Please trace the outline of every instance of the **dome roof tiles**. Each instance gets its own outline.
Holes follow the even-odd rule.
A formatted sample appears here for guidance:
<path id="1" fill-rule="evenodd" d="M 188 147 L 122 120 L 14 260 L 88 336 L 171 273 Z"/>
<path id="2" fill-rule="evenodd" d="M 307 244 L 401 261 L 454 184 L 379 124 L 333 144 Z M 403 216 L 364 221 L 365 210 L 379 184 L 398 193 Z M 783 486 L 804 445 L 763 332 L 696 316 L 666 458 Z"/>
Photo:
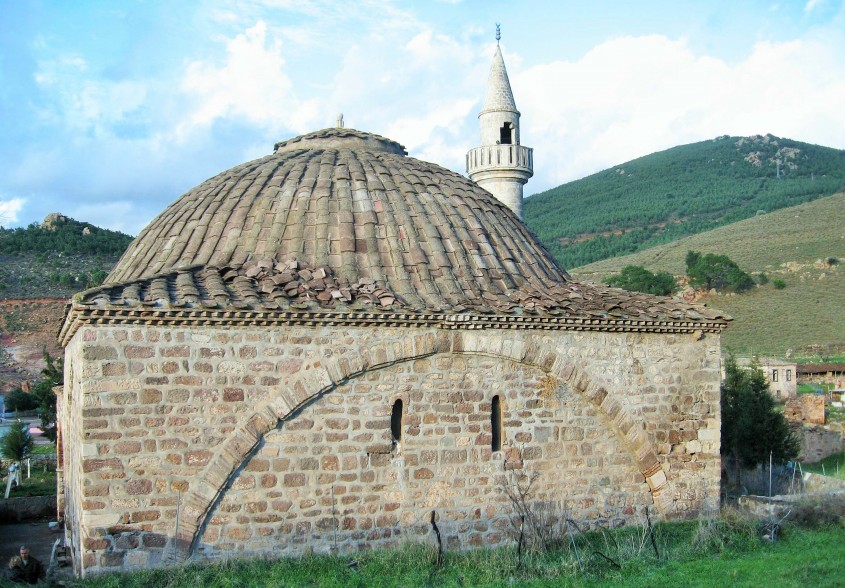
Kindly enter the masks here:
<path id="1" fill-rule="evenodd" d="M 326 129 L 277 144 L 275 153 L 218 174 L 176 200 L 141 232 L 112 271 L 105 285 L 75 295 L 62 331 L 65 342 L 81 322 L 110 320 L 157 321 L 221 321 L 233 312 L 260 321 L 284 321 L 287 313 L 310 313 L 311 320 L 357 320 L 376 311 L 387 323 L 416 324 L 440 321 L 526 328 L 579 328 L 675 332 L 699 329 L 721 331 L 729 318 L 713 310 L 670 299 L 572 281 L 513 212 L 473 182 L 446 169 L 405 156 L 404 147 L 388 139 L 349 129 Z"/>
<path id="2" fill-rule="evenodd" d="M 449 170 L 399 154 L 399 144 L 377 136 L 344 129 L 327 129 L 280 144 L 275 154 L 238 166 L 211 178 L 173 203 L 136 238 L 108 277 L 108 282 L 130 282 L 190 265 L 240 269 L 251 261 L 268 258 L 280 263 L 294 259 L 311 267 L 325 267 L 351 284 L 363 278 L 379 281 L 417 307 L 439 307 L 466 298 L 480 298 L 483 292 L 515 290 L 530 280 L 552 287 L 569 279 L 526 227 L 508 209 L 476 184 Z"/>

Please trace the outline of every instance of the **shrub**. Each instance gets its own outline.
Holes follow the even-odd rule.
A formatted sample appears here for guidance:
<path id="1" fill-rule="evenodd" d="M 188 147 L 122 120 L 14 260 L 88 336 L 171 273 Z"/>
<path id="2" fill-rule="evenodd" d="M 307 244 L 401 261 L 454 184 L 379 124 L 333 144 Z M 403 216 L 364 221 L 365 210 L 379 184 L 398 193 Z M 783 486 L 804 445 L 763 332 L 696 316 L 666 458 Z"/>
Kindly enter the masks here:
<path id="1" fill-rule="evenodd" d="M 96 269 L 91 272 L 87 279 L 86 288 L 92 288 L 101 285 L 105 280 L 109 273 L 100 269 Z"/>
<path id="2" fill-rule="evenodd" d="M 659 272 L 655 274 L 641 266 L 628 265 L 624 267 L 619 275 L 612 276 L 605 281 L 608 285 L 621 288 L 632 291 L 658 295 L 670 295 L 677 291 L 678 287 L 673 276 L 667 272 Z"/>
<path id="3" fill-rule="evenodd" d="M 774 279 L 772 283 L 775 289 L 783 289 L 787 286 L 786 285 L 785 281 L 781 279 Z"/>
<path id="4" fill-rule="evenodd" d="M 692 285 L 698 286 L 708 290 L 713 289 L 725 289 L 735 292 L 741 292 L 749 289 L 754 286 L 754 280 L 750 275 L 740 269 L 736 263 L 725 255 L 703 254 L 690 250 L 686 256 L 686 271 Z"/>
<path id="5" fill-rule="evenodd" d="M 760 285 L 764 285 L 768 283 L 769 281 L 767 274 L 763 273 L 759 274 L 759 275 L 757 280 Z"/>
<path id="6" fill-rule="evenodd" d="M 826 261 L 828 265 L 832 266 L 835 265 L 839 263 L 839 259 L 836 257 L 828 257 Z"/>

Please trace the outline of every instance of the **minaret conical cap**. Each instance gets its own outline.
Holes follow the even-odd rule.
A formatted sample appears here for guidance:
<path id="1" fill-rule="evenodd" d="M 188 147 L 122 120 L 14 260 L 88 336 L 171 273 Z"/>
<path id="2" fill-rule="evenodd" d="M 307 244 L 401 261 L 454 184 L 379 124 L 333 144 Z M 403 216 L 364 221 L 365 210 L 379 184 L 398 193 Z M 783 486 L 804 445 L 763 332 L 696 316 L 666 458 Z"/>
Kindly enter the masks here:
<path id="1" fill-rule="evenodd" d="M 518 112 L 515 103 L 508 76 L 500 47 L 497 44 L 496 51 L 490 71 L 488 82 L 487 91 L 482 112 L 493 111 L 509 111 Z"/>

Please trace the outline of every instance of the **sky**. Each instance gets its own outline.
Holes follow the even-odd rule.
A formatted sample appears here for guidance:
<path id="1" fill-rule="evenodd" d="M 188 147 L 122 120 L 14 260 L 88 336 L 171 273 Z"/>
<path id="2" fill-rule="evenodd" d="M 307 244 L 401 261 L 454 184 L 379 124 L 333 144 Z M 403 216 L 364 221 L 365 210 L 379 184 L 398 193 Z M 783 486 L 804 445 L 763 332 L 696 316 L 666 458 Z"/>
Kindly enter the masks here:
<path id="1" fill-rule="evenodd" d="M 347 127 L 383 135 L 404 144 L 410 155 L 464 173 L 464 154 L 479 143 L 478 119 L 495 46 L 495 23 L 501 23 L 501 45 L 521 120 L 521 143 L 534 149 L 535 174 L 524 189 L 530 195 L 656 151 L 724 135 L 767 134 L 845 149 L 845 0 L 671 0 L 559 0 L 395 0 L 111 0 L 0 0 L 0 225 L 9 228 L 39 222 L 51 211 L 134 235 L 176 198 L 207 178 L 236 165 L 271 153 L 275 142 L 334 125 L 341 111 Z"/>

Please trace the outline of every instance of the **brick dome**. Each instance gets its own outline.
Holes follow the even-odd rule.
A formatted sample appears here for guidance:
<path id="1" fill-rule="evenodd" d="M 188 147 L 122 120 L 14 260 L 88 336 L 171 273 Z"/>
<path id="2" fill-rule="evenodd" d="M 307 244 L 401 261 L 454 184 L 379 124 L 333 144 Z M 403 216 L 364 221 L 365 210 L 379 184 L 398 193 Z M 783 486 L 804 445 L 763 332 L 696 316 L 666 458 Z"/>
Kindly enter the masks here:
<path id="1" fill-rule="evenodd" d="M 544 289 L 565 284 L 569 278 L 521 221 L 504 205 L 468 179 L 447 169 L 409 157 L 402 145 L 381 136 L 333 127 L 276 144 L 273 154 L 224 171 L 181 196 L 139 234 L 108 277 L 107 284 L 132 282 L 181 268 L 200 266 L 222 268 L 230 274 L 248 272 L 256 263 L 269 270 L 268 261 L 281 270 L 319 269 L 346 284 L 372 283 L 395 295 L 412 308 L 445 309 L 506 296 L 529 283 Z"/>

